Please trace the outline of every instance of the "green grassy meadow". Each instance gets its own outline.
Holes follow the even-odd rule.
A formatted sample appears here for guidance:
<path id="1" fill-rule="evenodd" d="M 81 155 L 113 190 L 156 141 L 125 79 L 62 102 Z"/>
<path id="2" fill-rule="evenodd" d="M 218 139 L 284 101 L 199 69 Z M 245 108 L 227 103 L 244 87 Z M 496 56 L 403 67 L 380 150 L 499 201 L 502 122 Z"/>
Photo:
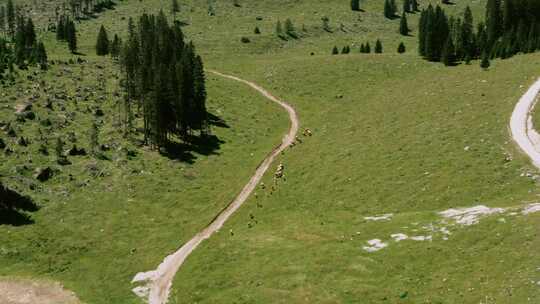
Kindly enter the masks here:
<path id="1" fill-rule="evenodd" d="M 509 117 L 517 100 L 540 74 L 540 55 L 533 54 L 493 61 L 490 70 L 480 70 L 478 62 L 449 68 L 421 60 L 416 51 L 418 14 L 409 15 L 410 37 L 398 35 L 399 20 L 384 20 L 381 1 L 364 1 L 364 12 L 350 12 L 348 1 L 280 0 L 255 2 L 240 0 L 241 8 L 228 1 L 214 1 L 215 16 L 207 16 L 207 1 L 183 1 L 178 19 L 188 24 L 184 28 L 208 67 L 254 81 L 297 108 L 302 127 L 311 129 L 314 135 L 284 153 L 278 161 L 285 165 L 285 179 L 279 182 L 276 191 L 259 188 L 222 230 L 195 250 L 177 274 L 170 303 L 537 303 L 540 299 L 538 261 L 540 246 L 540 215 L 494 215 L 482 219 L 478 225 L 464 227 L 448 225 L 448 240 L 428 227 L 441 224 L 437 212 L 451 208 L 476 206 L 511 207 L 537 202 L 540 192 L 536 181 L 522 173 L 537 173 L 526 157 L 514 146 L 508 131 Z M 128 160 L 124 150 L 110 150 L 111 161 L 96 161 L 108 174 L 93 179 L 86 168 L 94 161 L 89 157 L 72 158 L 73 164 L 32 192 L 26 183 L 33 168 L 53 163 L 53 157 L 39 157 L 35 143 L 22 150 L 19 159 L 11 155 L 0 167 L 2 180 L 33 196 L 42 208 L 32 216 L 36 223 L 20 227 L 0 226 L 0 275 L 55 279 L 71 289 L 86 303 L 140 303 L 130 290 L 133 274 L 155 268 L 161 260 L 202 228 L 243 186 L 255 167 L 288 128 L 287 117 L 280 109 L 245 86 L 208 75 L 209 111 L 224 120 L 230 128 L 213 127 L 214 133 L 222 142 L 215 154 L 194 153 L 194 162 L 176 161 L 137 146 L 123 138 L 114 125 L 114 97 L 101 105 L 105 112 L 101 139 L 138 152 L 136 158 Z M 125 34 L 128 17 L 169 8 L 169 1 L 124 0 L 115 9 L 78 25 L 80 50 L 89 63 L 70 67 L 76 75 L 86 75 L 82 83 L 56 75 L 66 67 L 57 65 L 38 77 L 55 88 L 81 86 L 95 87 L 98 73 L 108 74 L 107 96 L 112 96 L 116 85 L 111 59 L 96 57 L 93 50 L 99 26 L 104 23 L 110 34 Z M 77 126 L 51 130 L 50 138 L 75 130 L 80 144 L 85 146 L 93 113 L 85 113 L 66 102 L 66 112 L 77 112 Z M 1 98 L 0 121 L 13 118 L 13 105 L 27 97 L 24 92 L 32 83 L 21 81 Z M 301 39 L 281 40 L 275 36 L 276 21 L 293 20 Z M 53 33 L 43 34 L 51 60 L 71 58 L 65 45 L 56 43 Z M 479 21 L 486 1 L 460 1 L 446 9 L 458 15 L 468 3 Z M 359 44 L 369 41 L 373 48 L 376 38 L 383 42 L 384 54 L 358 54 Z M 433 235 L 433 241 L 391 241 L 390 234 Z M 371 254 L 362 249 L 368 240 L 377 238 L 389 243 L 388 247 Z M 20 126 L 26 137 L 36 138 L 37 120 Z M 330 56 L 332 47 L 352 45 L 351 55 Z M 370 222 L 363 218 L 388 213 L 395 214 L 390 221 Z M 30 163 L 29 168 L 20 180 L 13 167 Z M 329 17 L 332 33 L 322 29 L 321 17 Z M 400 40 L 408 47 L 404 55 L 395 52 Z M 99 105 L 93 100 L 79 103 L 80 109 Z M 38 118 L 53 116 L 38 106 Z M 263 183 L 272 184 L 272 174 L 267 174 Z M 256 25 L 262 30 L 260 36 L 252 33 Z M 251 43 L 240 43 L 240 37 L 249 37 Z M 90 180 L 83 188 L 76 184 Z M 419 1 L 423 7 L 430 1 Z"/>

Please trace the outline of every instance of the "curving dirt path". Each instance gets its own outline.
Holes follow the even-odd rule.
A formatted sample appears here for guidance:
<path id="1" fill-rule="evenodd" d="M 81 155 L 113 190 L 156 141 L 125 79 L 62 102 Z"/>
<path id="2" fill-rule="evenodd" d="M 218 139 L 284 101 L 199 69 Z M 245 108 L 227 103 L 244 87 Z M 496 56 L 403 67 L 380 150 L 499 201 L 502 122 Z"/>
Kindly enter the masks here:
<path id="1" fill-rule="evenodd" d="M 209 72 L 219 76 L 241 82 L 253 88 L 265 97 L 278 104 L 288 112 L 291 123 L 290 129 L 283 139 L 281 144 L 274 148 L 261 163 L 257 168 L 254 174 L 235 199 L 225 208 L 220 212 L 208 226 L 198 233 L 178 250 L 164 259 L 157 269 L 143 273 L 139 273 L 133 278 L 132 283 L 139 282 L 144 284 L 133 289 L 134 293 L 143 298 L 147 299 L 149 304 L 163 304 L 167 302 L 173 278 L 185 260 L 197 247 L 202 241 L 208 238 L 215 232 L 221 228 L 226 221 L 246 200 L 255 188 L 273 161 L 275 157 L 293 143 L 299 127 L 299 121 L 295 110 L 288 104 L 275 97 L 267 91 L 254 83 L 234 76 L 223 74 L 217 71 L 209 70 Z"/>
<path id="2" fill-rule="evenodd" d="M 510 128 L 512 137 L 523 151 L 529 156 L 536 167 L 540 169 L 540 135 L 534 128 L 532 121 L 532 112 L 537 101 L 537 97 L 540 91 L 540 79 L 538 79 L 521 98 L 515 107 L 510 120 Z"/>

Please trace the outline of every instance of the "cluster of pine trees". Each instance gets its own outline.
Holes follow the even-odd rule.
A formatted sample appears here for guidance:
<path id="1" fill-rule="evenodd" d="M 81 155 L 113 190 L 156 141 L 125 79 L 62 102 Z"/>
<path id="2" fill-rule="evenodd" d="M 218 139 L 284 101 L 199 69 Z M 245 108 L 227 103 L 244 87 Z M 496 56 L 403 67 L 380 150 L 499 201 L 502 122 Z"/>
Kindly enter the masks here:
<path id="1" fill-rule="evenodd" d="M 125 105 L 125 117 L 124 122 L 129 131 L 132 127 L 132 110 L 135 106 L 142 111 L 145 143 L 157 148 L 166 146 L 173 135 L 187 141 L 197 130 L 202 137 L 210 132 L 206 108 L 206 100 L 205 77 L 201 57 L 196 54 L 193 44 L 184 42 L 184 36 L 178 22 L 170 26 L 164 14 L 160 12 L 157 16 L 145 14 L 141 16 L 137 25 L 130 18 L 128 28 L 129 36 L 123 45 L 121 55 L 121 62 L 123 78 L 121 83 L 126 92 Z"/>
<path id="2" fill-rule="evenodd" d="M 279 19 L 276 25 L 276 35 L 280 38 L 284 40 L 286 40 L 290 37 L 295 39 L 299 38 L 299 36 L 296 31 L 295 27 L 293 23 L 290 19 L 286 19 L 284 27 Z"/>
<path id="3" fill-rule="evenodd" d="M 486 50 L 490 55 L 491 58 L 507 58 L 519 53 L 530 53 L 540 49 L 540 1 L 536 0 L 505 0 L 503 5 L 499 0 L 488 0 L 486 8 L 486 23 L 485 27 L 486 45 Z"/>
<path id="4" fill-rule="evenodd" d="M 13 65 L 15 64 L 22 68 L 26 68 L 27 65 L 37 64 L 43 69 L 47 69 L 47 54 L 43 43 L 38 41 L 33 22 L 31 18 L 27 18 L 23 15 L 21 10 L 15 6 L 12 0 L 9 0 L 5 6 L 0 6 L 0 79 L 4 78 L 5 71 L 9 70 L 11 76 L 13 71 Z"/>
<path id="5" fill-rule="evenodd" d="M 371 47 L 368 41 L 365 45 L 363 42 L 360 46 L 360 53 L 371 53 Z M 376 52 L 374 53 L 382 53 L 383 49 L 382 42 L 378 39 L 376 42 L 374 51 Z M 350 46 L 344 46 L 341 51 L 341 54 L 349 54 L 351 49 L 350 50 Z M 339 50 L 337 46 L 334 46 L 332 50 L 332 55 L 336 55 L 340 54 Z M 403 47 L 404 49 L 404 44 Z"/>
<path id="6" fill-rule="evenodd" d="M 488 0 L 486 11 L 485 23 L 481 22 L 475 27 L 472 13 L 469 7 L 466 8 L 462 18 L 447 17 L 445 11 L 439 6 L 435 7 L 431 6 L 422 11 L 419 24 L 419 54 L 428 60 L 438 62 L 442 62 L 446 65 L 452 65 L 460 61 L 469 62 L 473 59 L 482 58 L 482 66 L 489 66 L 488 59 L 499 58 L 507 58 L 521 52 L 526 53 L 533 52 L 540 49 L 540 1 L 534 0 L 506 0 L 503 5 L 500 0 Z"/>
<path id="7" fill-rule="evenodd" d="M 121 39 L 115 33 L 114 38 L 111 42 L 108 37 L 108 34 L 104 26 L 102 25 L 99 31 L 96 44 L 96 55 L 102 56 L 110 54 L 114 59 L 119 57 L 122 44 Z"/>
<path id="8" fill-rule="evenodd" d="M 58 20 L 56 28 L 56 39 L 60 41 L 66 41 L 68 45 L 69 49 L 72 53 L 75 53 L 77 49 L 77 32 L 76 28 L 75 23 L 69 16 L 63 15 Z"/>

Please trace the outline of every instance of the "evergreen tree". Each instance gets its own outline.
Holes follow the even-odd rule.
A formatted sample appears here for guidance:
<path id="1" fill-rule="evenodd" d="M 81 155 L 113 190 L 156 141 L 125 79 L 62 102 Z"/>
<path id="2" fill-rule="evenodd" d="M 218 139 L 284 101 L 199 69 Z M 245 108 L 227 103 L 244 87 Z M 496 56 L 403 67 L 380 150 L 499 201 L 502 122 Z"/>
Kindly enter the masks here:
<path id="1" fill-rule="evenodd" d="M 377 39 L 375 47 L 375 53 L 382 53 L 383 51 L 383 47 L 381 41 L 378 39 Z"/>
<path id="2" fill-rule="evenodd" d="M 365 53 L 371 53 L 371 48 L 369 43 L 370 42 L 366 43 L 365 48 Z"/>
<path id="3" fill-rule="evenodd" d="M 501 0 L 488 0 L 486 10 L 486 14 L 485 21 L 486 19 L 487 41 L 488 44 L 491 48 L 495 42 L 502 34 L 502 30 L 503 24 L 501 6 Z"/>
<path id="4" fill-rule="evenodd" d="M 484 69 L 488 69 L 490 66 L 489 56 L 486 51 L 482 55 L 481 64 L 480 62 L 480 67 Z"/>
<path id="5" fill-rule="evenodd" d="M 409 30 L 407 20 L 406 15 L 407 14 L 403 13 L 401 18 L 400 23 L 399 31 L 401 35 L 405 35 L 406 37 L 409 33 Z"/>
<path id="6" fill-rule="evenodd" d="M 339 54 L 339 50 L 338 50 L 337 46 L 334 46 L 333 50 L 332 48 L 332 55 L 336 55 Z"/>
<path id="7" fill-rule="evenodd" d="M 474 24 L 472 12 L 469 6 L 467 6 L 464 13 L 464 18 L 462 23 L 460 36 L 462 43 L 462 52 L 465 57 L 474 58 L 476 54 L 476 43 L 474 35 Z"/>
<path id="8" fill-rule="evenodd" d="M 257 34 L 261 34 L 261 32 L 258 26 L 256 26 L 254 30 L 254 33 Z"/>
<path id="9" fill-rule="evenodd" d="M 119 35 L 115 34 L 113 40 L 113 41 L 110 47 L 110 53 L 113 58 L 118 58 L 120 54 L 122 44 L 121 39 L 117 36 Z"/>
<path id="10" fill-rule="evenodd" d="M 354 11 L 360 11 L 360 0 L 351 0 L 351 9 Z"/>
<path id="11" fill-rule="evenodd" d="M 341 54 L 349 54 L 350 52 L 350 47 L 348 46 L 344 46 L 342 50 Z"/>
<path id="12" fill-rule="evenodd" d="M 406 52 L 406 48 L 403 42 L 402 42 L 398 45 L 397 52 L 401 54 Z"/>
<path id="13" fill-rule="evenodd" d="M 404 0 L 403 3 L 403 13 L 408 13 L 412 12 L 412 1 L 410 0 Z"/>
<path id="14" fill-rule="evenodd" d="M 13 39 L 15 35 L 16 26 L 16 19 L 15 8 L 12 0 L 8 0 L 6 7 L 6 18 L 9 36 Z"/>
<path id="15" fill-rule="evenodd" d="M 66 31 L 65 25 L 65 21 L 63 16 L 61 16 L 58 20 L 56 28 L 56 39 L 60 41 L 60 40 L 64 40 L 66 39 L 65 35 Z"/>
<path id="16" fill-rule="evenodd" d="M 411 0 L 411 8 L 413 12 L 415 12 L 419 11 L 419 5 L 417 1 L 418 0 Z"/>
<path id="17" fill-rule="evenodd" d="M 360 46 L 360 53 L 366 53 L 365 45 L 362 43 Z"/>
<path id="18" fill-rule="evenodd" d="M 178 0 L 172 0 L 171 9 L 173 15 L 176 20 L 176 14 L 180 12 L 180 6 L 178 2 Z"/>
<path id="19" fill-rule="evenodd" d="M 451 66 L 455 64 L 455 48 L 451 37 L 449 36 L 442 51 L 442 59 L 441 61 L 443 62 L 445 66 Z"/>
<path id="20" fill-rule="evenodd" d="M 292 22 L 290 19 L 286 19 L 285 24 L 285 31 L 288 36 L 295 38 L 297 38 L 297 36 L 296 31 Z"/>
<path id="21" fill-rule="evenodd" d="M 99 56 L 103 56 L 109 54 L 109 40 L 107 32 L 103 24 L 100 28 L 97 38 L 96 47 L 96 54 Z"/>
<path id="22" fill-rule="evenodd" d="M 66 28 L 66 39 L 68 43 L 69 50 L 73 53 L 75 53 L 77 49 L 77 37 L 76 28 L 74 22 L 71 20 L 67 23 Z"/>
<path id="23" fill-rule="evenodd" d="M 392 7 L 391 0 L 385 0 L 384 7 L 384 16 L 389 19 L 391 19 L 395 17 L 393 8 Z"/>
<path id="24" fill-rule="evenodd" d="M 4 6 L 0 6 L 0 33 L 5 34 L 6 32 L 6 10 Z"/>

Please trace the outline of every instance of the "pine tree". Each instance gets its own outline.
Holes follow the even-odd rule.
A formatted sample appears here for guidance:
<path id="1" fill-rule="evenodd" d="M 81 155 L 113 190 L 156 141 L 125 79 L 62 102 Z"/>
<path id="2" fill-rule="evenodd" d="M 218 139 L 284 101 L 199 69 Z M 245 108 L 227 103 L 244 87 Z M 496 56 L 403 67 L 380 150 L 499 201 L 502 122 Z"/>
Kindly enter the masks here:
<path id="1" fill-rule="evenodd" d="M 334 46 L 333 50 L 332 48 L 332 55 L 336 55 L 339 54 L 339 50 L 338 50 L 337 46 Z"/>
<path id="2" fill-rule="evenodd" d="M 398 45 L 397 52 L 401 54 L 406 52 L 406 48 L 403 42 L 402 42 Z"/>
<path id="3" fill-rule="evenodd" d="M 69 49 L 72 53 L 75 53 L 77 49 L 77 36 L 76 29 L 75 25 L 73 21 L 69 21 L 66 27 L 67 28 L 66 33 L 67 31 L 66 40 L 68 41 L 68 45 Z"/>
<path id="4" fill-rule="evenodd" d="M 415 12 L 419 11 L 419 5 L 417 1 L 418 0 L 411 0 L 411 7 L 413 12 Z"/>
<path id="5" fill-rule="evenodd" d="M 65 40 L 65 31 L 66 33 L 64 18 L 62 15 L 58 20 L 56 28 L 56 39 L 60 41 L 61 40 Z"/>
<path id="6" fill-rule="evenodd" d="M 99 56 L 103 56 L 109 54 L 109 41 L 107 32 L 103 24 L 100 28 L 97 38 L 96 47 L 96 54 Z"/>
<path id="7" fill-rule="evenodd" d="M 449 36 L 442 51 L 441 60 L 444 64 L 446 66 L 450 66 L 455 64 L 455 47 L 451 37 Z"/>
<path id="8" fill-rule="evenodd" d="M 254 33 L 257 34 L 261 34 L 261 32 L 258 26 L 256 26 L 254 30 Z"/>
<path id="9" fill-rule="evenodd" d="M 406 36 L 409 34 L 409 30 L 407 20 L 406 15 L 407 14 L 403 13 L 400 21 L 400 25 L 399 30 L 400 34 Z"/>
<path id="10" fill-rule="evenodd" d="M 404 0 L 403 3 L 403 13 L 408 13 L 412 12 L 412 5 L 411 0 Z"/>
<path id="11" fill-rule="evenodd" d="M 363 43 L 360 45 L 360 53 L 366 53 L 365 46 Z"/>
<path id="12" fill-rule="evenodd" d="M 487 42 L 490 47 L 494 44 L 497 39 L 502 35 L 502 30 L 503 24 L 501 8 L 501 0 L 488 0 L 486 8 L 486 14 L 485 21 L 486 19 L 487 38 Z"/>
<path id="13" fill-rule="evenodd" d="M 180 12 L 180 6 L 178 2 L 178 0 L 172 0 L 171 9 L 173 15 L 176 20 L 176 14 Z"/>
<path id="14" fill-rule="evenodd" d="M 351 0 L 351 9 L 354 11 L 360 11 L 360 0 Z"/>
<path id="15" fill-rule="evenodd" d="M 348 46 L 344 46 L 341 52 L 341 54 L 349 54 L 350 52 L 350 47 Z"/>
<path id="16" fill-rule="evenodd" d="M 113 41 L 110 47 L 110 53 L 113 58 L 117 58 L 119 57 L 122 45 L 121 39 L 119 38 L 117 34 L 115 34 L 113 40 Z"/>
<path id="17" fill-rule="evenodd" d="M 392 8 L 391 2 L 390 1 L 392 0 L 385 0 L 384 7 L 384 16 L 389 19 L 395 18 L 394 17 L 394 12 Z"/>
<path id="18" fill-rule="evenodd" d="M 383 51 L 383 47 L 381 41 L 378 39 L 376 42 L 375 49 L 375 53 L 382 53 Z"/>
<path id="19" fill-rule="evenodd" d="M 486 70 L 490 67 L 489 55 L 485 52 L 482 54 L 482 58 L 481 62 L 480 67 Z"/>
<path id="20" fill-rule="evenodd" d="M 13 39 L 15 35 L 16 26 L 16 19 L 15 8 L 12 0 L 8 0 L 6 7 L 6 18 L 9 36 Z"/>
<path id="21" fill-rule="evenodd" d="M 0 32 L 3 34 L 7 33 L 6 32 L 6 10 L 4 6 L 0 6 Z"/>
<path id="22" fill-rule="evenodd" d="M 365 53 L 371 53 L 371 48 L 369 43 L 370 42 L 366 43 L 365 48 Z"/>
<path id="23" fill-rule="evenodd" d="M 475 55 L 476 43 L 474 35 L 474 24 L 472 12 L 469 6 L 467 6 L 464 13 L 464 17 L 461 29 L 460 37 L 462 42 L 462 52 L 465 58 L 466 57 L 472 58 L 476 56 Z"/>
<path id="24" fill-rule="evenodd" d="M 296 31 L 292 22 L 290 19 L 286 19 L 285 24 L 285 33 L 289 36 L 294 38 L 298 38 L 297 37 Z"/>

